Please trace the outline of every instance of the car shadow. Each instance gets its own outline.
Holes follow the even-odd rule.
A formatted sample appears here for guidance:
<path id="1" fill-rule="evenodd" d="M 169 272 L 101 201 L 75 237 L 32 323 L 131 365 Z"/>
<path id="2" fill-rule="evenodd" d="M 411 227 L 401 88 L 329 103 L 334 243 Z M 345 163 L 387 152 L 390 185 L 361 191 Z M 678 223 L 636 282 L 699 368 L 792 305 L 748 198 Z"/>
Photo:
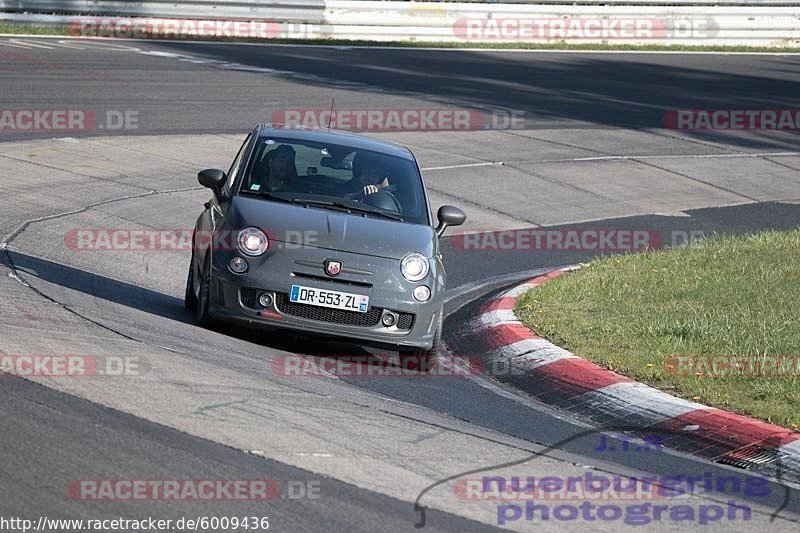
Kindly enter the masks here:
<path id="1" fill-rule="evenodd" d="M 194 314 L 186 309 L 182 299 L 129 283 L 16 251 L 7 250 L 12 266 L 26 278 L 31 277 L 94 297 L 167 319 L 187 324 L 195 324 Z M 299 345 L 303 346 L 303 354 L 322 356 L 333 354 L 343 354 L 363 356 L 369 354 L 360 347 L 349 343 L 333 342 L 329 339 L 272 330 L 268 334 L 251 328 L 227 324 L 223 327 L 213 328 L 217 332 L 278 350 L 289 351 L 296 351 Z M 1 261 L 6 266 L 8 261 Z"/>

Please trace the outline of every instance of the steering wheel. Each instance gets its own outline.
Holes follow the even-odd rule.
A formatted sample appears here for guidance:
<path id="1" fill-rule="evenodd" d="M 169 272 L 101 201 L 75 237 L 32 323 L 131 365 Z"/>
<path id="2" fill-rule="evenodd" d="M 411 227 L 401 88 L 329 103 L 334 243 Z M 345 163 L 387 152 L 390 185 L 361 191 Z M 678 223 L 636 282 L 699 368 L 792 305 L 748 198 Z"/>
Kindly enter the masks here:
<path id="1" fill-rule="evenodd" d="M 391 213 L 402 215 L 403 213 L 402 205 L 394 194 L 390 191 L 391 187 L 386 187 L 373 194 L 367 195 L 360 195 L 359 201 Z"/>

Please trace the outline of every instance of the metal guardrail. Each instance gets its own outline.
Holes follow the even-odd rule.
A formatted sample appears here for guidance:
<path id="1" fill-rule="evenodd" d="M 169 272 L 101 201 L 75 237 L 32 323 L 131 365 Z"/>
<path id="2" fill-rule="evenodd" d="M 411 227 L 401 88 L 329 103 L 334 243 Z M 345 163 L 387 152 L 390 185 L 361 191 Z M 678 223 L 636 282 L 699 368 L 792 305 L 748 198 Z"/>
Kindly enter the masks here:
<path id="1" fill-rule="evenodd" d="M 283 20 L 292 22 L 323 23 L 322 15 L 325 7 L 325 0 L 268 0 L 264 1 L 218 0 L 131 1 L 107 0 L 40 0 L 36 1 L 0 0 L 0 11 L 11 13 L 145 17 L 169 17 L 182 18 L 187 17 L 208 18 L 265 19 Z"/>
<path id="2" fill-rule="evenodd" d="M 495 42 L 508 41 L 588 43 L 761 46 L 800 47 L 800 0 L 781 2 L 774 0 L 669 0 L 670 6 L 652 4 L 652 0 L 605 0 L 602 5 L 592 1 L 540 0 L 535 3 L 420 2 L 359 0 L 267 0 L 263 1 L 225 0 L 121 1 L 111 0 L 46 0 L 36 1 L 0 0 L 0 20 L 46 24 L 65 24 L 85 15 L 111 17 L 269 20 L 277 22 L 282 29 L 281 37 L 377 41 L 478 42 Z M 614 20 L 644 21 L 657 27 L 653 35 L 618 39 L 552 32 L 531 38 L 470 31 L 475 27 L 496 25 L 505 19 L 516 21 L 550 21 L 554 24 L 587 21 L 602 25 Z"/>
<path id="3" fill-rule="evenodd" d="M 0 11 L 53 14 L 83 14 L 143 16 L 200 16 L 204 17 L 244 15 L 249 16 L 286 9 L 311 9 L 323 7 L 328 3 L 323 0 L 205 0 L 141 1 L 110 0 L 0 0 Z M 404 4 L 408 5 L 419 4 L 429 6 L 440 5 L 446 8 L 458 4 L 484 4 L 490 10 L 502 5 L 539 5 L 610 6 L 800 6 L 800 0 L 504 0 L 500 2 L 481 0 L 395 0 L 379 3 Z M 377 3 L 372 0 L 349 0 L 355 4 Z"/>

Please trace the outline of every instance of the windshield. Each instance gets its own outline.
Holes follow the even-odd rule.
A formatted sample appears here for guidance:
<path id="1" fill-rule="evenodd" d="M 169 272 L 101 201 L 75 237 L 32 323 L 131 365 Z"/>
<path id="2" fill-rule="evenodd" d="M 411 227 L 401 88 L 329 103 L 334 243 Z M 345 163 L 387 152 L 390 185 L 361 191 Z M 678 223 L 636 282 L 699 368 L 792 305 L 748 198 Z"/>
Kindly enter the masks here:
<path id="1" fill-rule="evenodd" d="M 371 151 L 357 149 L 350 146 L 274 138 L 262 138 L 258 142 L 240 188 L 240 194 L 260 196 L 266 200 L 296 201 L 323 208 L 350 209 L 351 213 L 367 216 L 373 216 L 420 224 L 429 224 L 428 212 L 420 176 L 414 161 Z"/>

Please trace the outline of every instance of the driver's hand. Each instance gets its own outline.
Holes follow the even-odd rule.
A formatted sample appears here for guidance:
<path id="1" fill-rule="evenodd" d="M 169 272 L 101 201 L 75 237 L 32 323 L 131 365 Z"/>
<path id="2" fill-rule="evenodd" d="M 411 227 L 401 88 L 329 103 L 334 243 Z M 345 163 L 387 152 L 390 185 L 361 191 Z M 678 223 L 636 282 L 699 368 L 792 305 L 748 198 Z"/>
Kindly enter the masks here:
<path id="1" fill-rule="evenodd" d="M 364 186 L 363 190 L 363 194 L 366 195 L 370 195 L 378 192 L 380 188 L 376 185 L 372 184 Z"/>

